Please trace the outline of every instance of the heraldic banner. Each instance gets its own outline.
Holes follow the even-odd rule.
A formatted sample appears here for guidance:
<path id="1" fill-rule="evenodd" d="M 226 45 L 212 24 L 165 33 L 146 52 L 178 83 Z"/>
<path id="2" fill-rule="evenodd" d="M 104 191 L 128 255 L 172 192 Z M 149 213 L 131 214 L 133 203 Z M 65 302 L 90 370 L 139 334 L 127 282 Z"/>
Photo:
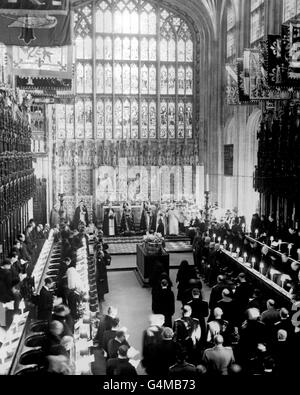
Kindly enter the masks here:
<path id="1" fill-rule="evenodd" d="M 0 34 L 1 40 L 5 45 L 50 47 L 55 46 L 71 45 L 71 16 L 69 0 L 0 0 Z"/>

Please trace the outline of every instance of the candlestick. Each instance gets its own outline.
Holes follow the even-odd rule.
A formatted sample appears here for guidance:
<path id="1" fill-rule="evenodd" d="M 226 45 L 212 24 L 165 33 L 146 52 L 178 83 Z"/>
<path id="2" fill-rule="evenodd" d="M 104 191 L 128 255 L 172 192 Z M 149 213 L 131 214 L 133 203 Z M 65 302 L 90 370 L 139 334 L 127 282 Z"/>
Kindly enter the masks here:
<path id="1" fill-rule="evenodd" d="M 258 238 L 258 234 L 259 232 L 257 228 L 255 231 L 255 237 Z"/>
<path id="2" fill-rule="evenodd" d="M 223 243 L 225 249 L 226 249 L 227 243 L 227 241 L 225 239 Z"/>
<path id="3" fill-rule="evenodd" d="M 251 261 L 252 261 L 252 267 L 253 269 L 256 262 L 256 259 L 253 257 Z"/>
<path id="4" fill-rule="evenodd" d="M 236 249 L 237 257 L 239 257 L 240 252 L 240 248 L 239 247 Z"/>
<path id="5" fill-rule="evenodd" d="M 248 262 L 247 261 L 247 254 L 245 251 L 244 256 L 244 263 Z"/>
<path id="6" fill-rule="evenodd" d="M 220 244 L 221 241 L 221 237 L 218 237 L 218 241 Z"/>
<path id="7" fill-rule="evenodd" d="M 281 249 L 282 240 L 278 240 L 279 250 L 280 253 Z"/>
<path id="8" fill-rule="evenodd" d="M 213 234 L 213 242 L 215 242 L 216 236 L 216 234 Z"/>
<path id="9" fill-rule="evenodd" d="M 289 252 L 288 256 L 290 257 L 291 255 L 292 244 L 289 244 L 288 247 L 288 252 Z"/>
<path id="10" fill-rule="evenodd" d="M 274 237 L 272 235 L 270 238 L 270 246 L 272 246 L 272 242 L 274 241 Z"/>
<path id="11" fill-rule="evenodd" d="M 242 226 L 242 230 L 244 234 L 245 231 L 245 224 L 243 223 Z"/>
<path id="12" fill-rule="evenodd" d="M 229 247 L 230 249 L 231 254 L 232 253 L 233 245 L 231 243 Z"/>

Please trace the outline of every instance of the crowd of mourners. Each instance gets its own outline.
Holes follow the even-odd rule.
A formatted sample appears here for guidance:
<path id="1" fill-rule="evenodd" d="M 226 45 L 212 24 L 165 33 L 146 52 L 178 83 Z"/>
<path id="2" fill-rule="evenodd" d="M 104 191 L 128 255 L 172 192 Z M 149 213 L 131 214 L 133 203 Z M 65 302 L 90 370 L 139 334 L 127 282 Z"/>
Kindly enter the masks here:
<path id="1" fill-rule="evenodd" d="M 143 333 L 142 356 L 141 364 L 147 375 L 161 376 L 194 374 L 192 375 L 290 375 L 296 372 L 299 366 L 298 355 L 300 348 L 300 333 L 292 323 L 293 312 L 289 306 L 284 305 L 276 298 L 266 297 L 264 292 L 253 284 L 244 272 L 236 272 L 224 262 L 219 245 L 212 242 L 206 233 L 198 234 L 193 247 L 197 249 L 193 264 L 182 260 L 176 278 L 177 292 L 174 292 L 174 285 L 166 272 L 158 262 L 151 278 L 152 294 L 152 313 L 149 326 Z M 111 375 L 136 375 L 137 371 L 130 363 L 130 346 L 126 338 L 126 331 L 121 329 L 116 307 L 110 307 L 107 314 L 102 317 L 96 338 L 98 346 L 103 350 L 106 357 L 106 374 Z M 181 317 L 175 317 L 175 297 L 182 304 Z M 212 288 L 207 299 L 204 284 Z"/>

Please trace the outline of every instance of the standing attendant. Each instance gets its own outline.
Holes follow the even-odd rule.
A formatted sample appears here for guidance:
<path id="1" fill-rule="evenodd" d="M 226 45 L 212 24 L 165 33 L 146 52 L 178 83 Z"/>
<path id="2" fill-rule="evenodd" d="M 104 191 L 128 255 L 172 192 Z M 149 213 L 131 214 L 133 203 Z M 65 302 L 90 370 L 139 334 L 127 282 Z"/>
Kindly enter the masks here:
<path id="1" fill-rule="evenodd" d="M 105 300 L 103 296 L 109 292 L 107 273 L 107 270 L 106 265 L 107 267 L 110 263 L 110 262 L 105 256 L 102 245 L 100 244 L 99 243 L 98 249 L 96 253 L 96 278 L 98 294 L 98 298 L 100 302 Z"/>
<path id="2" fill-rule="evenodd" d="M 52 288 L 53 290 L 54 283 L 51 278 L 46 278 L 43 286 L 41 289 L 38 299 L 38 306 L 37 304 L 38 309 L 37 318 L 40 320 L 45 320 L 50 321 L 52 315 L 53 303 L 53 295 L 51 291 Z"/>
<path id="3" fill-rule="evenodd" d="M 104 215 L 103 226 L 103 231 L 105 236 L 115 236 L 117 233 L 117 226 L 116 215 L 111 203 L 109 203 L 109 207 L 105 209 Z"/>

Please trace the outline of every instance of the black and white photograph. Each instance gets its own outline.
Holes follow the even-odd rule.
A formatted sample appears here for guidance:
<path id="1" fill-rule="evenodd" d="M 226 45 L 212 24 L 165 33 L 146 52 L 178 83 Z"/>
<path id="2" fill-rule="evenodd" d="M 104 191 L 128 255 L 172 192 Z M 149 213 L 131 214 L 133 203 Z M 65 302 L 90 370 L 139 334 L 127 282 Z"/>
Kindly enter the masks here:
<path id="1" fill-rule="evenodd" d="M 287 376 L 295 378 L 300 370 L 300 0 L 0 0 L 0 376 L 28 376 L 49 379 L 61 376 L 102 376 L 93 391 L 155 392 L 180 390 L 199 393 L 204 380 L 213 387 L 215 377 L 228 376 L 233 379 L 260 376 L 271 382 Z"/>

